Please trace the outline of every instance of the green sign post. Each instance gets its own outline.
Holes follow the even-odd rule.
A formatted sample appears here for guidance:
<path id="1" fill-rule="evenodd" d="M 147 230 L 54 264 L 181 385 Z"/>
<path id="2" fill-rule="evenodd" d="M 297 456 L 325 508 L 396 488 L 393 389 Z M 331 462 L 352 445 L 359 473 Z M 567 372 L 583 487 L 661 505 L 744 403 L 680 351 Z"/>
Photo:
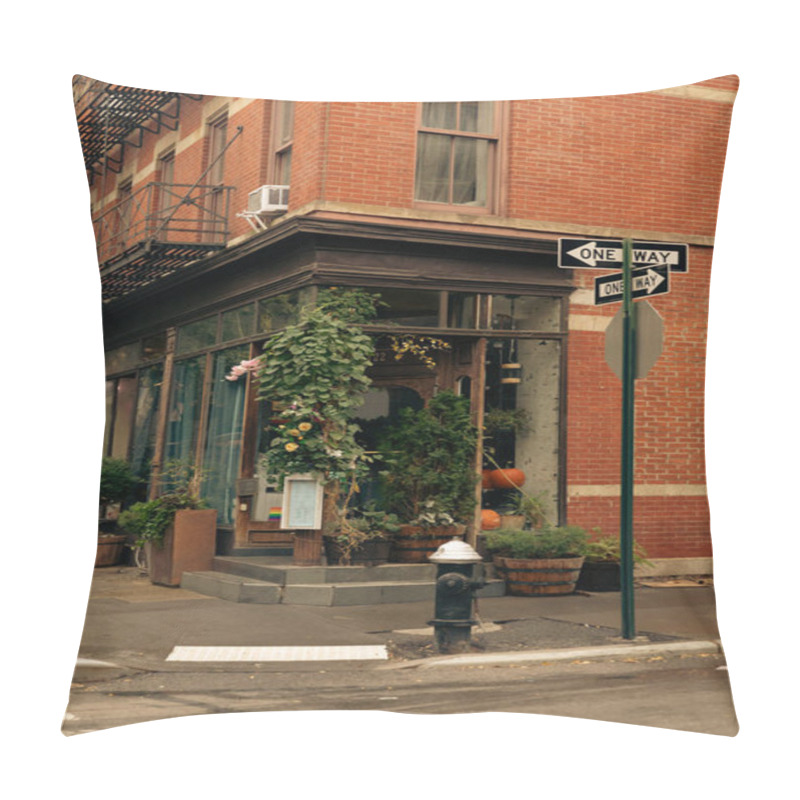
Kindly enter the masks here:
<path id="1" fill-rule="evenodd" d="M 623 639 L 635 639 L 635 622 L 633 580 L 633 503 L 634 425 L 636 362 L 636 307 L 632 297 L 632 239 L 623 239 L 623 287 L 622 310 L 623 317 L 622 390 L 621 478 L 620 501 L 620 545 L 621 557 L 620 566 L 621 606 L 622 618 L 621 625 Z"/>

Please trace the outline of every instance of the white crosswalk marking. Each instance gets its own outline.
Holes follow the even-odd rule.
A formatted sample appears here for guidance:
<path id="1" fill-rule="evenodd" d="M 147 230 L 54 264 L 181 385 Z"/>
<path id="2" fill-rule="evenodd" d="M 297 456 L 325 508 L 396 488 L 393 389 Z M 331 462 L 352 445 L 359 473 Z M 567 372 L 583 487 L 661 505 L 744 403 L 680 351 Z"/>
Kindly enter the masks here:
<path id="1" fill-rule="evenodd" d="M 382 645 L 364 645 L 360 646 L 176 646 L 167 657 L 166 661 L 216 661 L 225 662 L 236 661 L 251 662 L 274 661 L 321 661 L 344 660 L 388 660 L 387 648 Z"/>

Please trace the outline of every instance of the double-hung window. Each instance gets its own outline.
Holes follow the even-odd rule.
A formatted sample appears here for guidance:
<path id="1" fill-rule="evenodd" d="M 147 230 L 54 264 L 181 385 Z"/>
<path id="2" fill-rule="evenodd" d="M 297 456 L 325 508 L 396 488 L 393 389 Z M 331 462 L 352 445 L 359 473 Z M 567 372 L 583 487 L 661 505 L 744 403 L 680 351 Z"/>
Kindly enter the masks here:
<path id="1" fill-rule="evenodd" d="M 494 200 L 492 188 L 497 154 L 497 110 L 494 102 L 426 102 L 421 104 L 421 115 L 418 133 L 415 184 L 415 197 L 417 201 L 490 210 Z"/>

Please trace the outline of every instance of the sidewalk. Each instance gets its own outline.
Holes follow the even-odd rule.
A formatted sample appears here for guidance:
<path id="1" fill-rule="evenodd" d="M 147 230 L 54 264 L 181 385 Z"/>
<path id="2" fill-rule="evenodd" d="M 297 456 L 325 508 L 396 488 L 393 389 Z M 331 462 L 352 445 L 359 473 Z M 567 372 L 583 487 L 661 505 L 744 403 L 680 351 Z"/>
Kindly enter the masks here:
<path id="1" fill-rule="evenodd" d="M 174 670 L 186 667 L 166 660 L 175 647 L 242 647 L 385 646 L 392 662 L 444 659 L 433 646 L 433 629 L 426 624 L 433 616 L 432 603 L 331 607 L 240 604 L 200 595 L 183 589 L 155 586 L 133 566 L 95 569 L 79 656 L 79 670 Z M 639 647 L 650 644 L 703 642 L 718 649 L 713 586 L 695 581 L 637 587 L 635 591 L 636 640 L 622 640 L 620 630 L 620 594 L 616 592 L 575 594 L 561 597 L 513 597 L 485 598 L 478 601 L 477 616 L 480 624 L 473 628 L 471 657 L 481 660 L 507 658 L 509 654 L 610 647 Z M 205 668 L 237 669 L 236 663 L 210 662 Z"/>

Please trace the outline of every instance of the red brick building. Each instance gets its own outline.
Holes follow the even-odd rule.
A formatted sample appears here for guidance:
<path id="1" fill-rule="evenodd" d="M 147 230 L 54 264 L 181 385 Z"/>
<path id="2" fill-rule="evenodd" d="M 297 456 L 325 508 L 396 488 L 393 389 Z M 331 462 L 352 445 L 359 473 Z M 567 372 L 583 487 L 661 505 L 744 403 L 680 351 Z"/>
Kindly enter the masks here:
<path id="1" fill-rule="evenodd" d="M 208 497 L 219 510 L 219 552 L 284 544 L 291 540 L 270 522 L 252 486 L 262 424 L 251 386 L 221 380 L 233 364 L 258 354 L 265 337 L 291 320 L 299 306 L 325 285 L 369 287 L 389 303 L 373 332 L 401 329 L 440 336 L 453 344 L 432 372 L 418 365 L 377 361 L 364 419 L 380 416 L 449 388 L 469 395 L 477 421 L 492 411 L 524 409 L 528 425 L 499 445 L 500 459 L 525 471 L 525 490 L 547 495 L 551 518 L 616 534 L 619 524 L 621 384 L 604 360 L 605 330 L 619 305 L 594 305 L 593 279 L 604 271 L 557 267 L 558 237 L 688 243 L 689 270 L 672 276 L 669 292 L 649 300 L 664 320 L 664 353 L 637 386 L 634 529 L 652 559 L 700 559 L 662 564 L 662 571 L 710 571 L 711 546 L 704 471 L 703 398 L 708 289 L 720 184 L 737 78 L 731 76 L 675 89 L 610 97 L 458 103 L 283 102 L 141 91 L 76 77 L 76 107 L 89 178 L 102 281 L 107 362 L 106 454 L 127 457 L 140 472 L 174 458 L 190 458 L 210 470 Z M 519 383 L 502 383 L 508 361 L 521 364 Z"/>

